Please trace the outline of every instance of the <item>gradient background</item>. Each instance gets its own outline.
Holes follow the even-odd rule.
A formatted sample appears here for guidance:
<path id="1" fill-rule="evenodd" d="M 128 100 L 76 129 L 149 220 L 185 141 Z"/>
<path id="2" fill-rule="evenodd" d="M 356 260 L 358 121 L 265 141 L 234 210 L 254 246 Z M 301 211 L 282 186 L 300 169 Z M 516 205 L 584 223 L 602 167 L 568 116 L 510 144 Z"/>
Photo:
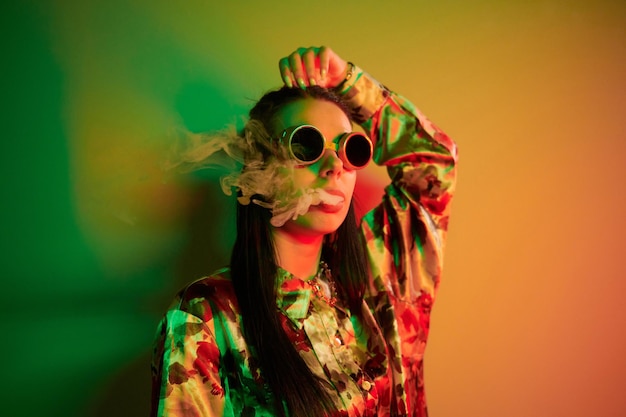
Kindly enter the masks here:
<path id="1" fill-rule="evenodd" d="M 193 130 L 213 130 L 241 123 L 243 113 L 263 92 L 279 84 L 276 60 L 298 46 L 326 44 L 411 100 L 458 142 L 461 152 L 460 175 L 447 248 L 446 269 L 434 314 L 426 361 L 427 392 L 432 417 L 626 416 L 625 208 L 626 152 L 626 2 L 617 0 L 339 1 L 284 2 L 276 1 L 68 1 L 5 1 L 1 7 L 3 125 L 1 232 L 2 385 L 0 400 L 3 416 L 138 416 L 147 414 L 149 393 L 149 348 L 159 317 L 178 288 L 226 263 L 232 239 L 233 202 L 219 193 L 214 181 L 220 172 L 207 172 L 185 181 L 162 178 L 159 169 L 172 130 L 181 125 Z M 371 168 L 359 184 L 363 210 L 379 195 L 385 173 Z"/>

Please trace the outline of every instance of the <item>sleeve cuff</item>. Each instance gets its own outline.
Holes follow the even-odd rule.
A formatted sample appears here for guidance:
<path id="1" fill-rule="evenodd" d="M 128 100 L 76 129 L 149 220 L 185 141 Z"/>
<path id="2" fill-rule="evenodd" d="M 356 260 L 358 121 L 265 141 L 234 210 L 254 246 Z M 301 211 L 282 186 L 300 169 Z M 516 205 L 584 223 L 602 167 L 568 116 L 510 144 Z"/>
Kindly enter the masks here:
<path id="1" fill-rule="evenodd" d="M 359 67 L 355 65 L 354 75 L 347 81 L 343 84 L 338 92 L 348 103 L 352 113 L 353 120 L 357 123 L 361 124 L 371 118 L 382 106 L 390 93 L 386 87 L 377 81 Z"/>

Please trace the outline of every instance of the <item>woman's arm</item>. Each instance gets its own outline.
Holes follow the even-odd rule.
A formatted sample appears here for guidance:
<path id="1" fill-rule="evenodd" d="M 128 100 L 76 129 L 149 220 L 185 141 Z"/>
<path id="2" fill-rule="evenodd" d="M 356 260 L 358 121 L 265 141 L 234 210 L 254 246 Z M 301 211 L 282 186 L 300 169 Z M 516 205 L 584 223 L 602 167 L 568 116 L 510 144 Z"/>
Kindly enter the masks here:
<path id="1" fill-rule="evenodd" d="M 352 76 L 342 87 L 342 94 L 350 103 L 355 121 L 361 125 L 375 142 L 374 160 L 377 164 L 386 166 L 395 191 L 390 194 L 401 193 L 408 202 L 427 212 L 429 219 L 436 228 L 442 244 L 447 230 L 450 202 L 455 188 L 456 176 L 457 149 L 455 143 L 441 130 L 426 118 L 413 104 L 403 97 L 390 91 L 359 68 L 354 66 Z"/>
<path id="2" fill-rule="evenodd" d="M 410 102 L 403 97 L 390 91 L 356 66 L 353 77 L 342 86 L 342 92 L 351 104 L 355 119 L 365 129 L 375 142 L 374 159 L 376 163 L 387 167 L 391 182 L 386 188 L 382 203 L 364 217 L 362 226 L 368 248 L 372 270 L 372 287 L 369 292 L 372 305 L 378 310 L 375 300 L 379 293 L 387 293 L 395 299 L 411 303 L 419 303 L 427 297 L 431 303 L 440 280 L 443 263 L 443 252 L 447 232 L 451 200 L 455 189 L 457 152 L 456 146 L 450 138 L 431 122 Z"/>

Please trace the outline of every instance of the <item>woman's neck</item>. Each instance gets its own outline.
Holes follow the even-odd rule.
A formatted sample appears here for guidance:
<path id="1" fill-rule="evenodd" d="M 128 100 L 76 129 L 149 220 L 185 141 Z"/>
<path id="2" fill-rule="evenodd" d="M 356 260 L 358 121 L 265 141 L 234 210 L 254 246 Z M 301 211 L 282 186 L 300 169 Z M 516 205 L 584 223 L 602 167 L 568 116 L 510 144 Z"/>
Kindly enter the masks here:
<path id="1" fill-rule="evenodd" d="M 277 257 L 278 265 L 285 270 L 302 279 L 306 279 L 313 276 L 317 273 L 319 265 L 322 246 L 324 235 L 308 236 L 296 236 L 282 231 L 278 227 L 273 234 Z"/>

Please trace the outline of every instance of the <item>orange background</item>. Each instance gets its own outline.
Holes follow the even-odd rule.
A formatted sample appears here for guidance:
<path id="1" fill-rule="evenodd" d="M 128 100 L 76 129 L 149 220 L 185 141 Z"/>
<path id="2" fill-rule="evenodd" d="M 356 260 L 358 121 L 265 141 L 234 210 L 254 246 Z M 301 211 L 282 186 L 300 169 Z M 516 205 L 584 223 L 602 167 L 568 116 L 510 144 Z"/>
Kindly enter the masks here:
<path id="1" fill-rule="evenodd" d="M 444 277 L 435 309 L 426 360 L 427 393 L 432 417 L 626 416 L 626 359 L 625 252 L 626 108 L 626 3 L 617 0 L 445 1 L 344 1 L 284 2 L 134 1 L 78 1 L 10 2 L 2 16 L 6 45 L 3 82 L 6 135 L 3 155 L 2 270 L 6 287 L 1 299 L 5 335 L 3 404 L 15 415 L 145 415 L 149 393 L 149 347 L 159 317 L 177 288 L 227 262 L 232 236 L 232 201 L 221 195 L 214 183 L 220 172 L 210 171 L 186 181 L 163 178 L 159 167 L 176 126 L 205 131 L 241 124 L 243 113 L 264 91 L 279 85 L 276 60 L 298 46 L 326 44 L 411 100 L 458 143 L 462 156 L 447 249 Z M 384 182 L 384 172 L 372 168 L 362 177 L 360 202 L 367 208 Z"/>

